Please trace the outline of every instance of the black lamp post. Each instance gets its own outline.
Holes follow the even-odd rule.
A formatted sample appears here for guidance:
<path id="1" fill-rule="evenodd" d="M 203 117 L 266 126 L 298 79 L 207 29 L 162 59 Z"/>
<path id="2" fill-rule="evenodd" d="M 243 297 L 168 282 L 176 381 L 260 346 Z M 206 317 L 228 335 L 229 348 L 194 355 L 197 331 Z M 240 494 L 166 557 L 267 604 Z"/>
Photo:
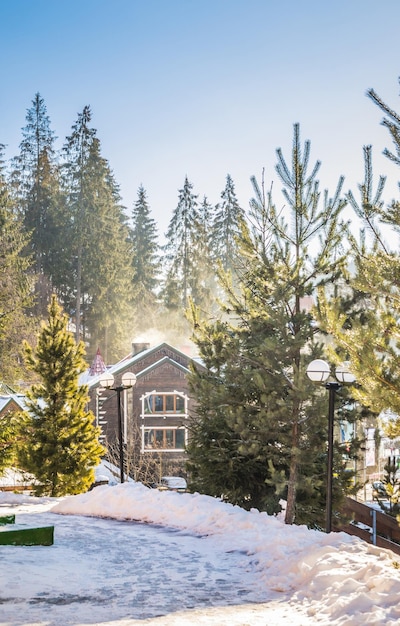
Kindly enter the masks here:
<path id="1" fill-rule="evenodd" d="M 114 376 L 109 372 L 105 372 L 100 376 L 99 381 L 100 386 L 104 388 L 116 391 L 117 395 L 118 423 L 119 451 L 120 477 L 120 482 L 124 483 L 124 456 L 123 437 L 122 418 L 121 393 L 125 390 L 131 388 L 136 384 L 136 375 L 130 372 L 127 372 L 122 375 L 121 384 L 114 387 Z"/>
<path id="2" fill-rule="evenodd" d="M 334 421 L 335 394 L 341 388 L 342 384 L 352 384 L 355 380 L 354 375 L 350 372 L 346 366 L 340 366 L 336 368 L 335 374 L 337 380 L 333 380 L 329 364 L 320 359 L 316 359 L 309 364 L 307 368 L 307 375 L 311 381 L 318 383 L 323 383 L 325 387 L 329 392 L 328 425 L 328 440 L 327 463 L 327 484 L 326 507 L 326 532 L 330 534 L 332 526 L 332 502 L 333 466 Z"/>

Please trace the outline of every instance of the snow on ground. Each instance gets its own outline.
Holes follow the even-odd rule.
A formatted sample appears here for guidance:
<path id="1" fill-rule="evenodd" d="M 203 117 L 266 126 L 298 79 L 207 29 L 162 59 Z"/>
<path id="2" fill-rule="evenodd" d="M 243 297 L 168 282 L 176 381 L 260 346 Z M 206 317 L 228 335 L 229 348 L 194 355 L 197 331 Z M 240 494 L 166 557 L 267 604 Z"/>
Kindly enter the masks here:
<path id="1" fill-rule="evenodd" d="M 257 511 L 248 512 L 208 496 L 152 490 L 134 482 L 114 486 L 101 486 L 85 494 L 58 499 L 37 498 L 0 492 L 0 515 L 16 512 L 17 523 L 55 526 L 54 546 L 0 546 L 0 626 L 131 626 L 135 625 L 176 626 L 204 624 L 218 626 L 276 626 L 288 623 L 292 626 L 323 625 L 378 625 L 393 626 L 400 623 L 400 574 L 396 554 L 367 544 L 343 533 L 324 533 L 297 526 L 287 526 L 279 519 Z"/>

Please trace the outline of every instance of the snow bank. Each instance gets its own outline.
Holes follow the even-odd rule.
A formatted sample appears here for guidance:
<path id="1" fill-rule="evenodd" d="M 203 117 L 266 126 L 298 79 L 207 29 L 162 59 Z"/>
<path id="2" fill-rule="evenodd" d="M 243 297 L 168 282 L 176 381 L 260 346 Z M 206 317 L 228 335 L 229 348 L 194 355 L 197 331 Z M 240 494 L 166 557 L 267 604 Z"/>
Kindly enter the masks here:
<path id="1" fill-rule="evenodd" d="M 400 607 L 397 602 L 400 595 L 400 576 L 392 553 L 365 543 L 358 538 L 341 533 L 326 533 L 310 530 L 303 526 L 287 526 L 277 518 L 255 510 L 249 512 L 211 497 L 198 494 L 168 492 L 149 489 L 140 484 L 124 484 L 113 487 L 100 487 L 86 494 L 66 498 L 52 508 L 51 512 L 115 518 L 122 520 L 134 520 L 181 529 L 208 538 L 217 538 L 219 545 L 227 551 L 241 551 L 253 556 L 252 561 L 266 587 L 274 591 L 293 592 L 298 601 L 309 606 L 310 615 L 318 609 L 318 613 L 344 624 L 379 624 L 380 615 L 387 624 L 400 622 Z"/>

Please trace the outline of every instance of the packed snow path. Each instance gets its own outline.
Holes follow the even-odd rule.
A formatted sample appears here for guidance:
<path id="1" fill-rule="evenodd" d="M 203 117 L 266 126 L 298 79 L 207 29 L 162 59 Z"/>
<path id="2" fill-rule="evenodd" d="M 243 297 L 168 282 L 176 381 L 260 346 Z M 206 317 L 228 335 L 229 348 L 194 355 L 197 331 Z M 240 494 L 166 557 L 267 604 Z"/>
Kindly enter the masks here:
<path id="1" fill-rule="evenodd" d="M 0 626 L 73 626 L 93 625 L 126 626 L 137 624 L 178 626 L 187 624 L 273 626 L 290 622 L 291 626 L 324 625 L 394 625 L 400 623 L 400 577 L 395 555 L 368 545 L 343 533 L 327 535 L 301 527 L 287 527 L 279 520 L 257 511 L 248 512 L 206 496 L 160 492 L 135 484 L 126 484 L 113 487 L 100 487 L 87 494 L 57 500 L 33 498 L 0 493 L 0 514 L 16 513 L 18 522 L 55 525 L 55 542 L 53 546 L 0 546 Z"/>
<path id="2" fill-rule="evenodd" d="M 182 609 L 263 601 L 271 596 L 260 584 L 256 590 L 253 572 L 246 572 L 248 557 L 226 552 L 218 546 L 218 542 L 205 542 L 202 538 L 188 535 L 181 531 L 135 522 L 108 520 L 43 513 L 37 516 L 42 524 L 55 525 L 55 543 L 52 549 L 41 547 L 31 548 L 10 547 L 1 551 L 12 564 L 2 581 L 1 614 L 13 624 L 27 624 L 27 614 L 32 622 L 39 622 L 45 606 L 58 624 L 76 624 L 81 618 L 82 608 L 90 606 L 91 619 L 102 622 L 105 614 L 114 619 L 129 618 L 140 619 L 168 614 Z M 18 514 L 18 523 L 32 522 L 32 516 Z"/>

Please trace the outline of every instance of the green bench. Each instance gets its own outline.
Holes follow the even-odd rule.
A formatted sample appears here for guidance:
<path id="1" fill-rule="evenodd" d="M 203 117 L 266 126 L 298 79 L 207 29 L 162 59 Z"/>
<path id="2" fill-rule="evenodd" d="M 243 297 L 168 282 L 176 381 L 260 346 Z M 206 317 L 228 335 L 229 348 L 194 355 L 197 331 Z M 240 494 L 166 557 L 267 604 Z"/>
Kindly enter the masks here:
<path id="1" fill-rule="evenodd" d="M 37 528 L 24 525 L 15 525 L 15 515 L 8 515 L 6 516 L 0 516 L 0 545 L 19 545 L 23 546 L 44 545 L 46 546 L 54 544 L 54 526 L 41 527 Z"/>

